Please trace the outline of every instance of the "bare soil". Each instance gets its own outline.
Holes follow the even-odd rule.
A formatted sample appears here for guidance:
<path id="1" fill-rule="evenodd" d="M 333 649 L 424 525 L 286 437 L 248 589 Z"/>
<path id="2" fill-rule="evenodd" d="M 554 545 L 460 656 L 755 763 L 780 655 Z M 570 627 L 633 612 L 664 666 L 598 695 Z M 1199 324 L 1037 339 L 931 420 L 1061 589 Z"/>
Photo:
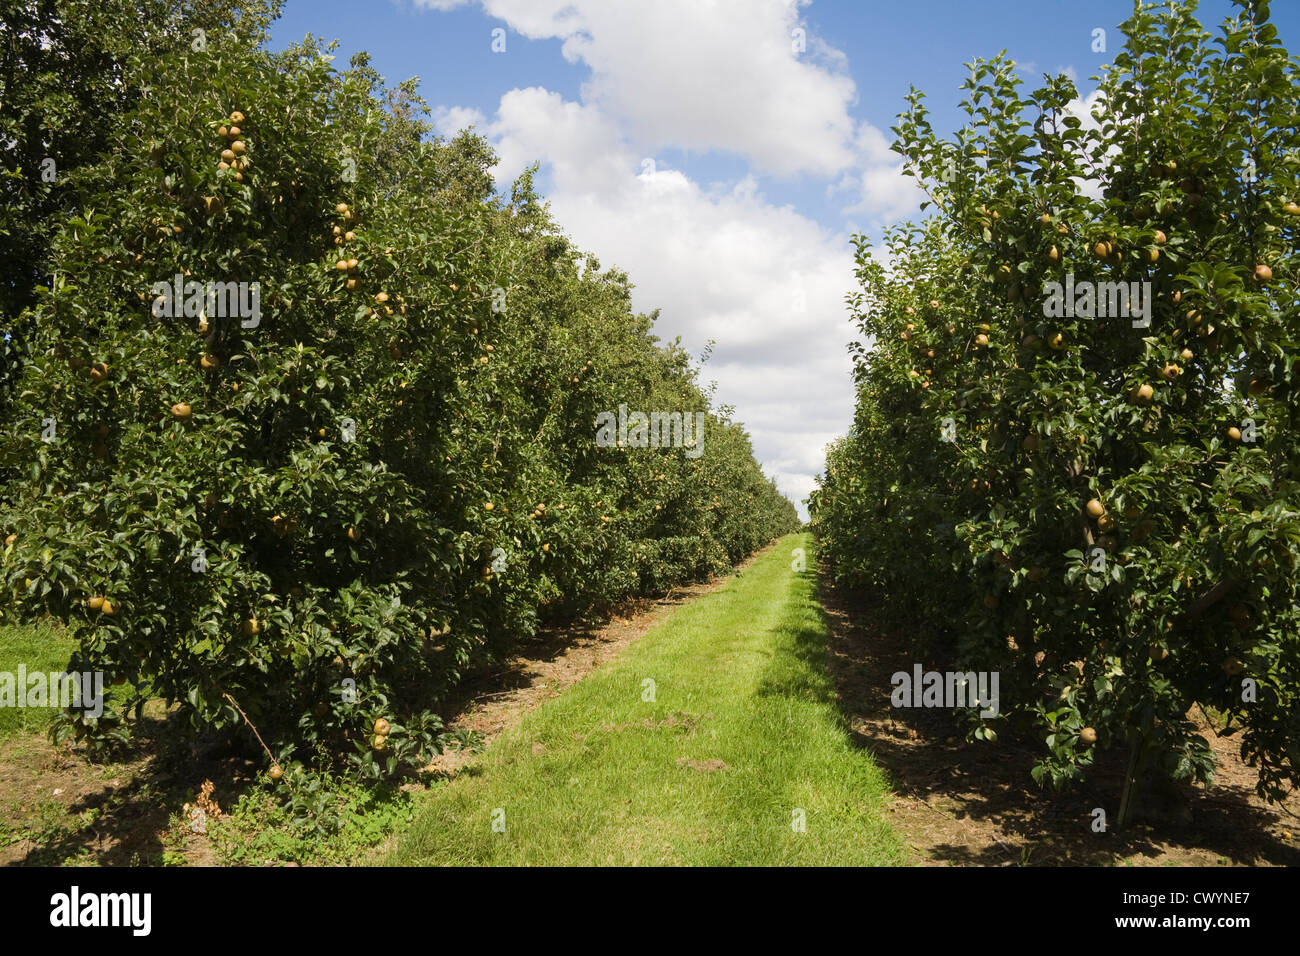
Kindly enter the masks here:
<path id="1" fill-rule="evenodd" d="M 823 569 L 820 592 L 831 626 L 830 664 L 841 706 L 857 743 L 868 750 L 891 777 L 894 792 L 889 819 L 903 835 L 916 864 L 934 866 L 971 865 L 1300 866 L 1300 797 L 1293 792 L 1285 802 L 1271 806 L 1255 794 L 1256 771 L 1242 762 L 1234 738 L 1219 738 L 1197 711 L 1196 716 L 1219 761 L 1213 788 L 1181 786 L 1175 794 L 1148 797 L 1138 822 L 1121 833 L 1111 826 L 1103 833 L 1093 832 L 1093 808 L 1105 808 L 1112 824 L 1128 755 L 1111 750 L 1093 766 L 1085 785 L 1064 794 L 1037 787 L 1029 772 L 1040 757 L 1042 744 L 1001 735 L 995 744 L 963 739 L 950 713 L 936 709 L 895 709 L 890 705 L 891 674 L 911 670 L 916 659 L 901 633 L 873 624 L 871 609 L 830 582 Z"/>

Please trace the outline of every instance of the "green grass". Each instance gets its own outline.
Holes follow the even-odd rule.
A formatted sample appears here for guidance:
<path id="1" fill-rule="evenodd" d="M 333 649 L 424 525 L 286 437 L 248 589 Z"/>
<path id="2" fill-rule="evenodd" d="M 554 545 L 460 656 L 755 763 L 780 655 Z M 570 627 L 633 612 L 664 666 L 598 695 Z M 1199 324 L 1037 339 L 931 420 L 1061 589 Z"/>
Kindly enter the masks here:
<path id="1" fill-rule="evenodd" d="M 814 575 L 791 572 L 791 548 L 813 549 L 810 535 L 789 536 L 717 590 L 681 607 L 611 663 L 536 710 L 494 742 L 476 766 L 421 798 L 415 819 L 382 862 L 399 865 L 895 865 L 903 862 L 900 840 L 882 817 L 886 781 L 867 753 L 852 746 L 826 670 L 827 624 L 815 596 Z M 724 761 L 725 769 L 695 769 L 681 761 Z M 655 701 L 643 700 L 646 679 L 655 681 Z M 801 811 L 807 824 L 803 833 L 792 825 Z M 493 832 L 494 811 L 505 831 Z"/>
<path id="2" fill-rule="evenodd" d="M 16 681 L 19 664 L 24 664 L 28 674 L 38 672 L 62 672 L 68 664 L 76 643 L 61 630 L 47 623 L 33 626 L 0 626 L 0 672 L 12 673 Z M 57 712 L 57 708 L 23 708 L 0 706 L 0 741 L 21 733 L 43 732 Z"/>

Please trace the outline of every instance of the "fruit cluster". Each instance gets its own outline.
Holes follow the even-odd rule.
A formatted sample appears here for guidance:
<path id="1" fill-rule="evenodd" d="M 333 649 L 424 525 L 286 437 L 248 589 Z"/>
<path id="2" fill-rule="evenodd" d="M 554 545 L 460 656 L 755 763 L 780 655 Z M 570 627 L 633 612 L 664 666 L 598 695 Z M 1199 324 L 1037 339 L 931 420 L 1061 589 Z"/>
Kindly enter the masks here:
<path id="1" fill-rule="evenodd" d="M 230 170 L 234 179 L 238 182 L 244 182 L 244 172 L 249 162 L 246 134 L 242 126 L 245 122 L 245 115 L 237 110 L 229 115 L 228 119 L 218 127 L 217 134 L 227 144 L 221 148 L 217 166 L 217 170 Z"/>

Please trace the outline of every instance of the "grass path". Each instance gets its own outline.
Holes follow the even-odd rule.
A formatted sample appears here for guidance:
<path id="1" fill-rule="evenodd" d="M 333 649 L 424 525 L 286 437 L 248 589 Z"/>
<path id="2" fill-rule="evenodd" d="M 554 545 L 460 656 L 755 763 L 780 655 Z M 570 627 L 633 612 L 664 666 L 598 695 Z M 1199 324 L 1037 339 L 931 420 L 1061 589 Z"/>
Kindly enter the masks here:
<path id="1" fill-rule="evenodd" d="M 791 572 L 791 549 L 803 547 L 813 568 L 811 536 L 797 535 L 783 539 L 725 585 L 680 608 L 615 660 L 529 715 L 494 742 L 480 760 L 423 798 L 414 821 L 399 837 L 384 863 L 400 865 L 893 865 L 904 861 L 899 838 L 882 817 L 886 780 L 866 752 L 853 748 L 826 671 L 828 630 L 811 575 Z"/>

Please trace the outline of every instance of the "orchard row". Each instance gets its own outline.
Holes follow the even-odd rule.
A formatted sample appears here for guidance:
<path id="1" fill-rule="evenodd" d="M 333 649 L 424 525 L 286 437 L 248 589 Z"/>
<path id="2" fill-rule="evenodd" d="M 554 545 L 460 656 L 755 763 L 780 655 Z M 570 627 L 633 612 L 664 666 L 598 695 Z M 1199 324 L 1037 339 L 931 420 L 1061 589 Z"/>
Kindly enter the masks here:
<path id="1" fill-rule="evenodd" d="M 151 696 L 177 704 L 191 733 L 228 733 L 267 750 L 266 768 L 293 781 L 301 766 L 346 758 L 373 775 L 427 762 L 440 746 L 440 706 L 466 673 L 502 656 L 547 618 L 569 618 L 720 573 L 798 523 L 793 506 L 761 472 L 743 428 L 712 405 L 685 350 L 652 335 L 653 316 L 632 311 L 628 278 L 580 253 L 560 233 L 525 173 L 503 197 L 489 175 L 495 159 L 481 138 L 432 139 L 411 83 L 387 90 L 362 56 L 340 73 L 312 42 L 275 55 L 257 45 L 266 24 L 246 12 L 237 36 L 218 26 L 233 14 L 199 3 L 193 17 L 211 16 L 202 53 L 175 39 L 193 24 L 84 9 L 51 38 L 60 50 L 122 31 L 151 56 L 118 53 L 130 96 L 101 86 L 75 48 L 56 60 L 35 59 L 47 82 L 79 91 L 96 111 L 97 153 L 66 157 L 47 247 L 28 250 L 26 295 L 3 317 L 20 351 L 1 376 L 0 612 L 15 620 L 50 614 L 68 623 L 79 643 L 72 669 L 107 674 L 113 691 L 99 720 L 71 714 L 63 729 L 96 743 L 126 731 L 125 715 Z M 662 409 L 654 444 L 626 414 L 612 443 L 604 441 L 600 415 L 627 408 Z M 29 215 L 53 197 L 25 195 Z"/>
<path id="2" fill-rule="evenodd" d="M 1122 747 L 1130 759 L 1119 822 L 1130 819 L 1139 778 L 1208 782 L 1215 768 L 1202 721 L 1208 713 L 1214 732 L 1239 732 L 1243 755 L 1258 767 L 1260 792 L 1275 798 L 1300 780 L 1300 437 L 1295 408 L 1300 392 L 1299 260 L 1300 138 L 1295 120 L 1296 66 L 1278 42 L 1264 3 L 1246 3 L 1221 27 L 1218 46 L 1184 3 L 1138 6 L 1123 30 L 1129 42 L 1103 77 L 1090 124 L 1071 113 L 1078 90 L 1061 75 L 1028 94 L 1006 58 L 974 62 L 963 105 L 970 121 L 947 143 L 935 136 L 918 92 L 898 120 L 896 146 L 930 194 L 931 217 L 888 233 L 885 263 L 860 239 L 854 312 L 867 343 L 855 346 L 857 406 L 852 432 L 833 445 L 810 511 L 839 579 L 880 598 L 884 617 L 914 636 L 915 656 L 1001 676 L 1000 711 L 994 719 L 966 710 L 974 736 L 993 741 L 1006 728 L 1040 740 L 1039 780 L 1064 785 L 1080 776 L 1102 750 Z M 1139 291 L 1141 312 L 1068 308 L 1076 281 Z M 1061 293 L 1059 302 L 1030 301 L 1029 288 Z"/>

